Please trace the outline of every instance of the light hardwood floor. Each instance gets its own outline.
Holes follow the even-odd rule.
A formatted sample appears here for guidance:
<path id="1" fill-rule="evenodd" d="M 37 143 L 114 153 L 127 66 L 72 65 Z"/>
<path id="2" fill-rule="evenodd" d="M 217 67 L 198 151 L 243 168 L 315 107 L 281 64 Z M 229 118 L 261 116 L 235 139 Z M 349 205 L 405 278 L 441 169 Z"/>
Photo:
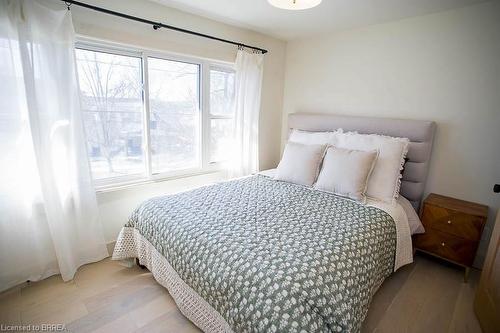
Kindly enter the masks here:
<path id="1" fill-rule="evenodd" d="M 116 262 L 107 259 L 100 262 L 84 266 L 78 272 L 73 281 L 64 283 L 58 275 L 39 282 L 26 284 L 12 289 L 0 294 L 0 323 L 6 325 L 54 323 L 64 323 L 69 332 L 169 332 L 176 333 L 199 332 L 197 328 L 179 312 L 173 300 L 165 289 L 155 282 L 150 273 L 137 267 L 127 268 Z M 481 332 L 472 307 L 474 292 L 478 280 L 479 272 L 473 270 L 468 284 L 463 283 L 463 270 L 423 256 L 417 255 L 413 264 L 404 267 L 387 279 L 375 296 L 364 324 L 363 332 Z"/>

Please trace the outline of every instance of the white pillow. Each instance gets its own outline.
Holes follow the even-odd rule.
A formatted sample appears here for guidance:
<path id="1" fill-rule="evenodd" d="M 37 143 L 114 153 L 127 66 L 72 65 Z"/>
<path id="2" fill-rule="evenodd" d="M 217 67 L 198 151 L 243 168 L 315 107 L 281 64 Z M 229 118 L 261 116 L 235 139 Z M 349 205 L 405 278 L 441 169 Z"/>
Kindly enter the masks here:
<path id="1" fill-rule="evenodd" d="M 274 178 L 275 179 L 307 186 L 311 186 L 315 181 L 318 174 L 320 165 L 327 145 L 308 145 L 291 142 L 287 142 L 282 158 L 277 168 Z"/>
<path id="2" fill-rule="evenodd" d="M 356 200 L 364 203 L 366 199 L 365 193 L 369 177 L 373 169 L 378 154 L 377 150 L 368 152 L 364 151 L 345 149 L 331 146 L 327 150 L 323 162 L 316 184 L 313 186 L 317 189 L 330 192 Z"/>
<path id="3" fill-rule="evenodd" d="M 423 225 L 419 217 L 411 203 L 404 197 L 403 196 L 399 196 L 397 202 L 401 205 L 407 216 L 408 220 L 409 228 L 410 226 L 411 235 L 425 233 L 425 230 Z"/>
<path id="4" fill-rule="evenodd" d="M 342 133 L 336 132 L 335 135 L 336 146 L 340 148 L 368 151 L 378 150 L 379 154 L 368 183 L 366 194 L 369 197 L 389 203 L 394 203 L 399 194 L 401 173 L 400 172 L 404 164 L 404 160 L 408 150 L 409 140 L 406 138 L 398 138 L 373 134 L 359 134 L 355 132 Z"/>
<path id="5" fill-rule="evenodd" d="M 312 132 L 293 129 L 288 140 L 290 142 L 305 144 L 324 144 L 322 145 L 331 144 L 335 144 L 335 132 Z"/>

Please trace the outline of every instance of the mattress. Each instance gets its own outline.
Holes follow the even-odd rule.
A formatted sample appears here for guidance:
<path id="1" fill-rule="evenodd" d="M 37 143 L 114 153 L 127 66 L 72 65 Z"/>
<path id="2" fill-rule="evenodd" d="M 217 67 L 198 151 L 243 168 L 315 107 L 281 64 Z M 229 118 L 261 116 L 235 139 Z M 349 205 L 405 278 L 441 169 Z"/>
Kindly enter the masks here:
<path id="1" fill-rule="evenodd" d="M 412 260 L 401 254 L 401 227 L 388 208 L 365 205 L 324 192 L 294 184 L 276 181 L 262 174 L 208 186 L 182 193 L 147 200 L 134 211 L 129 221 L 121 231 L 115 247 L 113 259 L 137 258 L 151 270 L 157 281 L 168 289 L 181 311 L 205 332 L 358 332 L 365 317 L 373 294 L 387 276 L 402 264 Z"/>

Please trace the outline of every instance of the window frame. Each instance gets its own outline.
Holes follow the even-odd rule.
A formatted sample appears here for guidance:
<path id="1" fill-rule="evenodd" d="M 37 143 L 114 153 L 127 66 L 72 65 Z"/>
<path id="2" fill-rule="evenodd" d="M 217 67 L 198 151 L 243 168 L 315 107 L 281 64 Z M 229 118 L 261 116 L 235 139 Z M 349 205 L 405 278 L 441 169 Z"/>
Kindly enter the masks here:
<path id="1" fill-rule="evenodd" d="M 210 136 L 211 126 L 211 121 L 215 119 L 215 120 L 219 119 L 226 120 L 232 120 L 236 123 L 236 115 L 234 112 L 232 116 L 217 114 L 212 114 L 210 108 L 210 82 L 208 84 L 209 88 L 208 97 L 208 109 L 207 107 L 208 112 L 207 116 L 208 122 L 208 128 L 207 130 Z M 224 67 L 217 65 L 211 64 L 208 69 L 208 80 L 210 81 L 210 71 L 213 70 L 221 72 L 231 73 L 235 73 L 234 66 L 232 68 Z M 226 160 L 218 161 L 210 161 L 210 151 L 207 151 L 207 158 L 209 165 L 218 165 L 223 164 Z M 236 90 L 236 85 L 234 89 Z M 233 102 L 236 103 L 236 100 Z M 236 105 L 233 106 L 236 108 Z M 207 139 L 210 140 L 210 137 Z M 208 146 L 210 145 L 208 142 Z"/>
<path id="2" fill-rule="evenodd" d="M 235 67 L 234 63 L 187 55 L 160 50 L 147 49 L 126 44 L 90 39 L 79 37 L 75 44 L 75 49 L 80 49 L 126 56 L 137 57 L 141 59 L 142 83 L 142 103 L 143 137 L 142 149 L 144 157 L 144 173 L 111 177 L 100 179 L 93 179 L 94 187 L 97 192 L 106 191 L 134 185 L 182 178 L 221 171 L 222 171 L 223 162 L 210 162 L 210 123 L 212 118 L 229 119 L 234 117 L 211 115 L 210 110 L 210 70 L 214 69 L 235 72 Z M 151 114 L 149 96 L 149 85 L 148 58 L 153 58 L 194 64 L 199 66 L 199 75 L 198 86 L 200 119 L 199 130 L 199 158 L 198 163 L 199 167 L 182 169 L 167 172 L 153 173 L 151 159 L 151 135 L 150 122 Z"/>

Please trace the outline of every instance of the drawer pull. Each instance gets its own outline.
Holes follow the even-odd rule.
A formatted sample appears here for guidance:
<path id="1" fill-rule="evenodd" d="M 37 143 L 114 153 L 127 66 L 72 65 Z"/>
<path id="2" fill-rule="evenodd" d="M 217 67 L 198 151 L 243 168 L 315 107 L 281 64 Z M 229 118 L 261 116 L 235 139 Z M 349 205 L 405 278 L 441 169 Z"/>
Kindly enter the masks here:
<path id="1" fill-rule="evenodd" d="M 443 248 L 445 246 L 445 242 L 442 242 L 441 245 Z"/>
<path id="2" fill-rule="evenodd" d="M 449 220 L 448 219 L 447 224 L 451 225 L 453 223 L 451 222 L 453 221 Z"/>

